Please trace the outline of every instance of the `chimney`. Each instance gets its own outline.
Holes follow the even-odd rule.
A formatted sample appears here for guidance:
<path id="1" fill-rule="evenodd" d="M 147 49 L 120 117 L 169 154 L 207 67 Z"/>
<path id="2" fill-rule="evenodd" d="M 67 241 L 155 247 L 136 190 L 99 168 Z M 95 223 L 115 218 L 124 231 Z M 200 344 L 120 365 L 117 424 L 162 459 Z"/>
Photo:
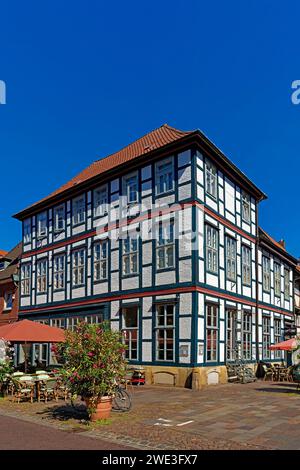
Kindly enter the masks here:
<path id="1" fill-rule="evenodd" d="M 284 250 L 286 247 L 285 241 L 286 240 L 282 239 L 278 242 L 283 248 Z"/>

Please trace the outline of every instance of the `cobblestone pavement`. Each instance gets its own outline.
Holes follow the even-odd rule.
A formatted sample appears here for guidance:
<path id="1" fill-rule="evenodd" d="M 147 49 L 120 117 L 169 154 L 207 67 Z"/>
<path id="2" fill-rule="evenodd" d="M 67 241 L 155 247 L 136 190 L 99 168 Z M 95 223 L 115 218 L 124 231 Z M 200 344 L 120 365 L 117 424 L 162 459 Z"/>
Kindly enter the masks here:
<path id="1" fill-rule="evenodd" d="M 0 414 L 24 419 L 87 436 L 104 439 L 110 442 L 140 449 L 258 449 L 300 449 L 300 430 L 297 426 L 300 422 L 300 395 L 296 390 L 296 385 L 291 383 L 260 382 L 250 384 L 230 384 L 208 387 L 200 391 L 163 387 L 138 387 L 133 389 L 133 409 L 128 413 L 113 412 L 110 420 L 104 423 L 96 424 L 87 423 L 84 404 L 79 403 L 76 411 L 68 404 L 62 402 L 13 404 L 9 399 L 0 400 Z"/>

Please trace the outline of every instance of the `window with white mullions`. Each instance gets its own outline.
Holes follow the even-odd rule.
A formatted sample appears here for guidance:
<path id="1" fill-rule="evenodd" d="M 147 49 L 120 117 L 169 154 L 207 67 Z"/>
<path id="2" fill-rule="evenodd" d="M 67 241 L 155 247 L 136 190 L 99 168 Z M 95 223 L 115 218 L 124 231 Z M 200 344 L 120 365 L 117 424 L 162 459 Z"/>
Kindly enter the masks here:
<path id="1" fill-rule="evenodd" d="M 263 256 L 262 260 L 263 266 L 263 290 L 269 292 L 270 290 L 270 260 L 268 257 L 264 256 Z"/>
<path id="2" fill-rule="evenodd" d="M 95 243 L 94 248 L 94 281 L 99 281 L 107 279 L 107 254 L 108 244 L 107 240 L 106 240 L 99 242 Z"/>
<path id="3" fill-rule="evenodd" d="M 228 361 L 232 361 L 235 360 L 235 352 L 237 345 L 237 311 L 235 310 L 226 310 L 227 323 L 226 338 L 226 356 Z"/>
<path id="4" fill-rule="evenodd" d="M 80 249 L 73 252 L 72 256 L 72 260 L 73 284 L 74 287 L 83 285 L 84 283 L 85 271 L 85 251 L 84 249 Z"/>
<path id="5" fill-rule="evenodd" d="M 108 210 L 108 190 L 107 186 L 103 186 L 105 187 L 98 188 L 94 190 L 94 217 L 98 217 L 102 216 L 106 214 Z"/>
<path id="6" fill-rule="evenodd" d="M 21 295 L 27 296 L 30 295 L 31 285 L 31 264 L 27 263 L 21 266 Z"/>
<path id="7" fill-rule="evenodd" d="M 243 311 L 242 314 L 242 355 L 243 359 L 247 360 L 251 360 L 252 358 L 252 314 L 249 312 Z"/>
<path id="8" fill-rule="evenodd" d="M 123 274 L 124 275 L 138 274 L 138 241 L 137 237 L 132 235 L 128 234 L 127 238 L 123 240 L 123 252 L 122 256 Z"/>
<path id="9" fill-rule="evenodd" d="M 47 212 L 44 212 L 37 215 L 37 234 L 38 238 L 42 238 L 46 237 L 47 233 Z"/>
<path id="10" fill-rule="evenodd" d="M 69 317 L 68 319 L 67 317 L 66 328 L 72 331 L 74 331 L 76 327 L 79 323 L 83 321 L 83 318 L 81 317 Z"/>
<path id="11" fill-rule="evenodd" d="M 215 166 L 208 160 L 206 160 L 205 168 L 206 182 L 206 193 L 214 198 L 218 197 L 217 196 L 217 170 Z"/>
<path id="12" fill-rule="evenodd" d="M 206 307 L 206 362 L 216 362 L 218 359 L 218 341 L 219 329 L 218 325 L 219 313 L 219 308 L 217 305 L 213 305 L 207 304 Z"/>
<path id="13" fill-rule="evenodd" d="M 54 258 L 53 268 L 54 272 L 54 290 L 57 290 L 64 289 L 65 285 L 65 255 L 56 255 Z"/>
<path id="14" fill-rule="evenodd" d="M 52 318 L 54 319 L 50 319 L 50 326 L 59 328 L 63 328 L 64 330 L 65 326 L 65 319 L 63 318 Z"/>
<path id="15" fill-rule="evenodd" d="M 65 209 L 64 205 L 61 205 L 61 206 L 54 208 L 54 231 L 56 232 L 60 232 L 64 230 L 65 226 Z"/>
<path id="16" fill-rule="evenodd" d="M 73 214 L 73 225 L 77 225 L 85 222 L 85 198 L 86 197 L 82 196 L 81 197 L 74 199 L 72 204 Z"/>
<path id="17" fill-rule="evenodd" d="M 232 281 L 236 281 L 236 240 L 230 237 L 226 237 L 226 275 L 227 279 Z"/>
<path id="18" fill-rule="evenodd" d="M 23 227 L 23 231 L 24 243 L 30 243 L 31 239 L 31 219 L 28 219 L 24 221 Z"/>
<path id="19" fill-rule="evenodd" d="M 281 321 L 282 320 L 274 318 L 274 340 L 275 344 L 280 343 L 281 341 Z M 275 353 L 275 358 L 281 358 L 281 351 L 279 350 L 275 350 L 274 355 Z"/>
<path id="20" fill-rule="evenodd" d="M 285 268 L 284 271 L 284 296 L 285 300 L 289 300 L 290 298 L 290 274 L 289 269 Z"/>
<path id="21" fill-rule="evenodd" d="M 174 267 L 174 251 L 175 247 L 174 232 L 174 220 L 163 222 L 159 223 L 157 233 L 156 245 L 157 265 L 157 269 L 165 269 Z"/>
<path id="22" fill-rule="evenodd" d="M 127 347 L 125 353 L 126 359 L 131 360 L 138 360 L 138 338 L 139 334 L 138 323 L 138 306 L 131 306 L 133 307 L 122 308 L 122 327 L 123 341 Z"/>
<path id="23" fill-rule="evenodd" d="M 175 361 L 175 304 L 162 304 L 157 306 L 156 315 L 156 359 L 159 361 Z"/>
<path id="24" fill-rule="evenodd" d="M 245 222 L 249 223 L 250 221 L 251 208 L 250 203 L 250 195 L 243 191 L 242 194 L 242 218 Z"/>
<path id="25" fill-rule="evenodd" d="M 164 161 L 156 163 L 156 193 L 159 195 L 165 193 L 174 189 L 174 174 L 173 161 L 170 159 Z"/>
<path id="26" fill-rule="evenodd" d="M 270 348 L 269 350 L 271 343 L 271 324 L 270 317 L 265 316 L 264 315 L 262 319 L 263 323 L 263 359 L 269 359 L 270 357 Z"/>
<path id="27" fill-rule="evenodd" d="M 281 293 L 281 267 L 279 263 L 275 262 L 274 263 L 274 287 L 275 295 L 279 297 L 280 297 Z"/>
<path id="28" fill-rule="evenodd" d="M 47 290 L 47 260 L 39 260 L 41 261 L 37 261 L 37 293 L 45 293 Z"/>
<path id="29" fill-rule="evenodd" d="M 242 281 L 244 285 L 251 286 L 251 248 L 248 247 L 244 245 L 242 247 Z"/>
<path id="30" fill-rule="evenodd" d="M 136 174 L 125 177 L 124 178 L 124 193 L 126 197 L 127 201 L 127 204 L 132 204 L 138 202 L 138 178 L 137 174 Z"/>
<path id="31" fill-rule="evenodd" d="M 209 272 L 216 273 L 218 272 L 218 230 L 213 227 L 209 225 L 206 225 L 206 267 Z"/>

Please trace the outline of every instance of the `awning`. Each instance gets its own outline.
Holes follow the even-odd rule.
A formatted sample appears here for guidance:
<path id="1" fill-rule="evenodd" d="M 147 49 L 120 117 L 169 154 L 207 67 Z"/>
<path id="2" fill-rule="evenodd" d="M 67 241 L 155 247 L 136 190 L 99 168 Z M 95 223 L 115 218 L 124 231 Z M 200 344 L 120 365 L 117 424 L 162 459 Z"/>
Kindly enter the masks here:
<path id="1" fill-rule="evenodd" d="M 13 343 L 56 343 L 65 341 L 65 334 L 64 330 L 56 327 L 52 327 L 38 322 L 27 320 L 24 320 L 16 322 L 10 324 L 4 325 L 0 327 L 0 339 L 2 338 Z"/>
<path id="2" fill-rule="evenodd" d="M 293 350 L 297 348 L 297 340 L 296 338 L 292 338 L 283 342 L 278 343 L 269 347 L 270 350 L 282 350 L 289 351 Z"/>

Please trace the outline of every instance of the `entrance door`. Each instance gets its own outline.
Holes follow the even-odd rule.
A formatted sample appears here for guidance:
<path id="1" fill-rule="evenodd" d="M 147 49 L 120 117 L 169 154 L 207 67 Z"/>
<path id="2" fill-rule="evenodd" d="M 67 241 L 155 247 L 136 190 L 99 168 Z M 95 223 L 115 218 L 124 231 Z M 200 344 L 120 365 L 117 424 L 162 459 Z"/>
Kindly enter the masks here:
<path id="1" fill-rule="evenodd" d="M 235 310 L 228 310 L 230 309 L 226 310 L 226 323 L 227 321 L 226 328 L 226 360 L 228 361 L 232 361 L 236 359 L 237 337 L 237 311 Z"/>

